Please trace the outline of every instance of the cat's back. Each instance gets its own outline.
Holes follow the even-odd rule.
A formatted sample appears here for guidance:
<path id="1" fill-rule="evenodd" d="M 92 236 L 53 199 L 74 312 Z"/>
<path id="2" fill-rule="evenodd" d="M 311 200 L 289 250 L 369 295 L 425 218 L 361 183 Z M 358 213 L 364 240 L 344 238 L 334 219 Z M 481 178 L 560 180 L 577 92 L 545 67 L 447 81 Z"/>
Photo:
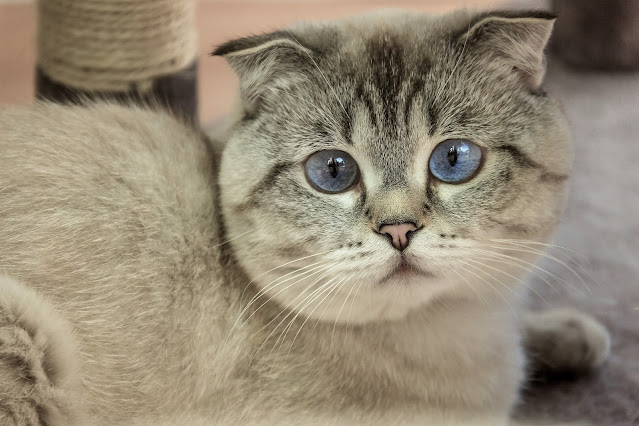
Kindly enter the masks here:
<path id="1" fill-rule="evenodd" d="M 122 259 L 142 259 L 145 253 L 168 248 L 157 246 L 165 242 L 174 243 L 199 231 L 201 226 L 213 226 L 210 219 L 215 215 L 215 161 L 207 143 L 198 132 L 163 113 L 108 104 L 96 104 L 86 107 L 73 107 L 50 104 L 38 104 L 32 107 L 6 110 L 0 113 L 0 227 L 0 249 L 8 256 L 7 250 L 24 251 L 39 255 L 33 262 L 50 262 L 49 267 L 62 272 L 66 263 L 79 267 L 78 262 L 68 257 L 72 253 L 81 257 L 90 256 L 94 267 L 102 264 L 123 267 Z M 13 246 L 14 240 L 30 247 Z"/>
<path id="2" fill-rule="evenodd" d="M 195 130 L 163 113 L 106 104 L 78 107 L 38 104 L 32 107 L 0 111 L 0 274 L 6 274 L 34 289 L 53 304 L 70 323 L 78 336 L 87 393 L 97 401 L 111 398 L 113 404 L 130 407 L 132 398 L 150 406 L 160 403 L 155 398 L 172 399 L 179 405 L 179 383 L 173 382 L 172 389 L 161 390 L 170 381 L 154 378 L 159 371 L 165 379 L 174 370 L 186 383 L 196 375 L 197 363 L 187 352 L 158 350 L 158 344 L 168 345 L 181 340 L 198 327 L 184 313 L 197 314 L 200 301 L 195 298 L 201 288 L 216 288 L 216 274 L 206 273 L 216 269 L 218 234 L 215 206 L 215 160 L 206 140 Z M 153 365 L 149 366 L 148 354 L 154 354 Z"/>

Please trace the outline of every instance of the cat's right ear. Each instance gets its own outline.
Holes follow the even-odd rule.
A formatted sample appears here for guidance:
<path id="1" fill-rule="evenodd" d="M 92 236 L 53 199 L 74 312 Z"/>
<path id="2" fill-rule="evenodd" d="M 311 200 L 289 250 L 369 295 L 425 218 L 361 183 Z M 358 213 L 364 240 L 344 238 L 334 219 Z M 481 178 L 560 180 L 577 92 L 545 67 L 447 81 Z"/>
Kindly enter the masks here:
<path id="1" fill-rule="evenodd" d="M 505 11 L 503 12 L 491 12 L 479 15 L 468 25 L 468 29 L 459 35 L 457 41 L 463 46 L 490 55 L 498 63 L 503 64 L 504 68 L 516 70 L 522 77 L 524 82 L 532 89 L 536 89 L 541 85 L 545 71 L 544 49 L 551 34 L 556 15 L 541 11 Z"/>
<path id="2" fill-rule="evenodd" d="M 250 115 L 254 115 L 269 92 L 269 88 L 278 80 L 290 79 L 293 75 L 297 75 L 311 63 L 314 52 L 309 48 L 302 45 L 292 33 L 285 31 L 279 31 L 271 33 L 232 40 L 221 45 L 214 50 L 211 55 L 224 57 L 238 76 L 240 83 L 240 92 L 245 110 Z"/>

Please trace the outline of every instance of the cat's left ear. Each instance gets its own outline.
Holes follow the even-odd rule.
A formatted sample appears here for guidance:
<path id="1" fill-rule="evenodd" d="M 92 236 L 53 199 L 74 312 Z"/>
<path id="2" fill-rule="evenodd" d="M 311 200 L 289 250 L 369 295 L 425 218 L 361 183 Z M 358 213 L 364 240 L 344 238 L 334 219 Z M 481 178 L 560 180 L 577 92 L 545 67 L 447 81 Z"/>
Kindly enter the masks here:
<path id="1" fill-rule="evenodd" d="M 217 56 L 223 56 L 239 77 L 241 95 L 245 110 L 250 114 L 255 113 L 264 101 L 268 100 L 270 93 L 269 89 L 278 80 L 288 80 L 300 76 L 300 71 L 306 69 L 314 53 L 309 47 L 302 45 L 292 33 L 287 31 L 276 32 L 232 40 L 221 45 L 210 54 Z"/>
<path id="2" fill-rule="evenodd" d="M 504 61 L 506 65 L 522 75 L 524 82 L 533 90 L 538 88 L 541 84 L 545 73 L 544 49 L 551 34 L 556 16 L 546 12 L 516 12 L 496 12 L 479 16 L 471 23 L 470 28 L 459 36 L 458 42 L 475 51 L 497 54 L 499 60 Z"/>

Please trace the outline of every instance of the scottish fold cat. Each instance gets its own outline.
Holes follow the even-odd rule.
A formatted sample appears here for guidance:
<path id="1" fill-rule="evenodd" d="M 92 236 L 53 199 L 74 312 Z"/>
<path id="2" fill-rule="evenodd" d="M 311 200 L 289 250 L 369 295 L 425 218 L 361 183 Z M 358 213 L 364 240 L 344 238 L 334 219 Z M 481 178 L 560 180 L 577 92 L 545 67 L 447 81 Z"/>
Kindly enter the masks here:
<path id="1" fill-rule="evenodd" d="M 385 11 L 331 22 L 299 24 L 283 31 L 230 41 L 213 52 L 228 61 L 240 79 L 240 100 L 231 126 L 222 141 L 210 141 L 196 130 L 160 111 L 102 103 L 71 107 L 45 104 L 3 110 L 0 116 L 0 414 L 2 424 L 351 424 L 506 425 L 530 367 L 581 371 L 601 364 L 609 349 L 607 333 L 594 319 L 572 310 L 531 313 L 525 311 L 526 274 L 533 270 L 560 217 L 573 151 L 568 126 L 558 104 L 543 91 L 544 51 L 555 18 L 543 12 L 459 12 L 438 16 Z"/>

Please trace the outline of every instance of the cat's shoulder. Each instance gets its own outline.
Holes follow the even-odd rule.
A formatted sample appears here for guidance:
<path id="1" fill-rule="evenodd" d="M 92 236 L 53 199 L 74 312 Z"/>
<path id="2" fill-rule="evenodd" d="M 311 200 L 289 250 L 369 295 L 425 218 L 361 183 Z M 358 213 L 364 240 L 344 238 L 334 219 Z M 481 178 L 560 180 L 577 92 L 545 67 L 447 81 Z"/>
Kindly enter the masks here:
<path id="1" fill-rule="evenodd" d="M 62 105 L 46 102 L 36 102 L 31 106 L 0 108 L 0 148 L 3 152 L 16 151 L 24 152 L 25 149 L 34 148 L 30 154 L 47 153 L 51 155 L 81 153 L 88 149 L 93 153 L 107 152 L 114 154 L 130 151 L 155 151 L 162 150 L 179 152 L 197 150 L 205 148 L 202 137 L 195 127 L 176 118 L 158 108 L 150 108 L 131 105 L 125 106 L 110 102 L 93 102 L 80 105 Z"/>
<path id="2" fill-rule="evenodd" d="M 214 210 L 216 187 L 216 156 L 210 143 L 200 130 L 161 111 L 135 106 L 123 106 L 111 103 L 96 103 L 79 106 L 66 106 L 49 103 L 36 103 L 32 106 L 11 108 L 0 111 L 0 192 L 3 196 L 0 202 L 0 207 L 15 217 L 25 217 L 26 212 L 44 215 L 49 211 L 81 209 L 84 220 L 88 220 L 89 209 L 100 217 L 131 216 L 126 211 L 136 211 L 144 223 L 154 223 L 169 216 L 180 223 L 193 221 L 193 217 L 210 216 Z M 41 220 L 49 224 L 50 216 Z"/>
<path id="3" fill-rule="evenodd" d="M 38 101 L 31 106 L 6 108 L 0 112 L 0 176 L 4 175 L 5 181 L 19 179 L 24 185 L 34 178 L 41 182 L 43 178 L 64 185 L 75 183 L 86 185 L 93 181 L 107 183 L 112 180 L 144 185 L 149 189 L 155 186 L 212 183 L 216 163 L 214 151 L 211 144 L 199 129 L 160 110 L 134 106 L 126 106 L 105 102 L 80 105 L 60 105 Z"/>

